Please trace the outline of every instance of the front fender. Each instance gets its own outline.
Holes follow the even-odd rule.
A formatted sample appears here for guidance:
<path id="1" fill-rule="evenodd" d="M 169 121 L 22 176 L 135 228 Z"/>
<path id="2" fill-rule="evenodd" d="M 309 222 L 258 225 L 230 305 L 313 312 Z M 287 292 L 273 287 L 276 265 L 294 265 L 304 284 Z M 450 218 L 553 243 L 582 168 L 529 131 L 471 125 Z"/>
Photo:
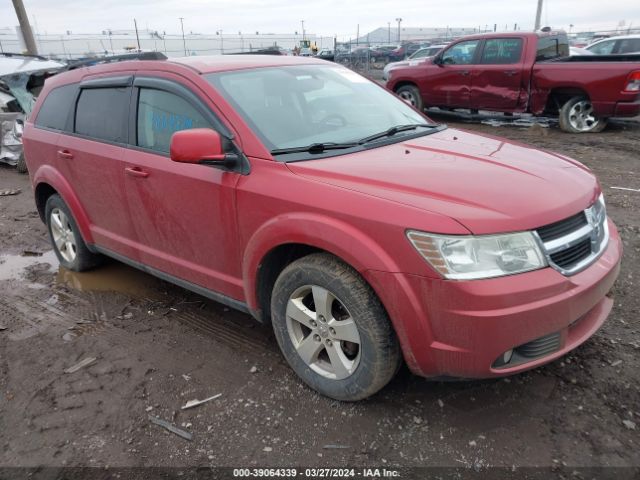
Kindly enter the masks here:
<path id="1" fill-rule="evenodd" d="M 324 250 L 338 257 L 361 273 L 369 269 L 391 272 L 399 271 L 397 264 L 381 246 L 369 235 L 348 223 L 325 215 L 299 212 L 283 214 L 270 220 L 257 229 L 248 241 L 245 250 L 242 263 L 245 297 L 250 308 L 254 310 L 258 308 L 257 289 L 257 273 L 261 263 L 268 253 L 275 248 L 285 244 L 303 244 Z"/>
<path id="2" fill-rule="evenodd" d="M 52 187 L 61 197 L 70 209 L 75 221 L 86 244 L 90 245 L 94 243 L 90 228 L 90 222 L 88 217 L 73 189 L 69 183 L 58 170 L 50 165 L 41 165 L 33 175 L 32 183 L 35 191 L 37 191 L 38 186 L 42 184 L 46 184 Z"/>

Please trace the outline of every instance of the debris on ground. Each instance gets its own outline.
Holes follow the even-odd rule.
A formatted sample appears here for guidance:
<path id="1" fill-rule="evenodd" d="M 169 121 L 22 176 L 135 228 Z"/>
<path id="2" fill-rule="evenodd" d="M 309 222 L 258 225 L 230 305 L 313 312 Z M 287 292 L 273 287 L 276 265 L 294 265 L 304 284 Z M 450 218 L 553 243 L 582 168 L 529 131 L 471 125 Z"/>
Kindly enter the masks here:
<path id="1" fill-rule="evenodd" d="M 181 410 L 184 410 L 192 408 L 200 405 L 220 397 L 223 393 L 220 393 L 213 396 L 207 398 L 203 400 L 197 400 L 197 399 L 189 401 L 183 406 L 182 405 Z"/>
<path id="2" fill-rule="evenodd" d="M 70 374 L 75 372 L 93 363 L 98 359 L 94 357 L 87 357 L 82 360 L 76 364 L 64 370 L 64 373 Z"/>
<path id="3" fill-rule="evenodd" d="M 21 189 L 6 189 L 4 190 L 0 190 L 0 196 L 8 196 L 17 195 L 21 193 Z"/>
<path id="4" fill-rule="evenodd" d="M 631 430 L 635 430 L 636 428 L 636 423 L 632 421 L 628 420 L 623 420 L 622 422 L 627 429 Z"/>
<path id="5" fill-rule="evenodd" d="M 441 409 L 442 408 L 444 407 L 444 402 L 440 399 L 438 399 L 438 403 Z"/>
<path id="6" fill-rule="evenodd" d="M 271 452 L 273 450 L 272 447 L 269 447 L 267 446 L 263 448 L 263 451 L 266 452 Z"/>
<path id="7" fill-rule="evenodd" d="M 149 415 L 149 420 L 156 425 L 160 426 L 173 433 L 189 441 L 191 441 L 193 437 L 191 433 L 181 429 L 166 421 L 156 417 Z"/>
<path id="8" fill-rule="evenodd" d="M 617 360 L 613 362 L 610 365 L 613 367 L 615 367 L 623 363 L 622 360 Z"/>
<path id="9" fill-rule="evenodd" d="M 610 187 L 611 189 L 628 191 L 639 192 L 640 192 L 640 189 L 629 188 L 625 187 L 617 187 L 613 186 L 615 187 Z"/>
<path id="10" fill-rule="evenodd" d="M 258 370 L 256 366 L 255 365 L 250 368 L 249 372 L 253 374 L 253 373 L 257 373 Z"/>
<path id="11" fill-rule="evenodd" d="M 325 449 L 347 449 L 352 448 L 348 445 L 329 444 L 322 447 Z"/>
<path id="12" fill-rule="evenodd" d="M 0 331 L 3 331 L 8 329 L 9 328 L 3 325 L 0 325 Z"/>

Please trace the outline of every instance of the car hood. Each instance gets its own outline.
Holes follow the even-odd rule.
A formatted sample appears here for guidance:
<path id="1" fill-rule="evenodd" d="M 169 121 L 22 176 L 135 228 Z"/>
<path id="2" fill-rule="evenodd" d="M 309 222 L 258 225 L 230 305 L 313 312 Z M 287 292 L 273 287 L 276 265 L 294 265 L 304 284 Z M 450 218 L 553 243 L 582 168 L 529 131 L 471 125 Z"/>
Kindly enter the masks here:
<path id="1" fill-rule="evenodd" d="M 493 137 L 475 134 L 455 129 L 447 129 L 440 132 L 361 152 L 320 159 L 288 163 L 289 170 L 306 178 L 447 216 L 458 221 L 475 234 L 481 234 L 529 230 L 564 219 L 587 207 L 596 199 L 600 189 L 595 176 L 583 165 L 566 157 Z M 428 228 L 428 226 L 407 225 L 407 228 Z"/>

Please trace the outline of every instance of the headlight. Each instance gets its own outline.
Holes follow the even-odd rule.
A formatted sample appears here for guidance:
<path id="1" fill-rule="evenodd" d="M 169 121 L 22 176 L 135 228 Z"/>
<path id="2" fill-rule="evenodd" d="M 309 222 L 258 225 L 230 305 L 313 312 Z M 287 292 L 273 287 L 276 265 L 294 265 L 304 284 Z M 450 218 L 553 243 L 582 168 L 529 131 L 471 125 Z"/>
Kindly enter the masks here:
<path id="1" fill-rule="evenodd" d="M 531 232 L 525 232 L 497 235 L 473 236 L 452 236 L 433 234 L 416 231 L 407 231 L 407 237 L 423 258 L 429 262 L 432 267 L 448 279 L 475 279 L 495 277 L 525 272 L 542 268 L 547 265 L 546 260 Z"/>

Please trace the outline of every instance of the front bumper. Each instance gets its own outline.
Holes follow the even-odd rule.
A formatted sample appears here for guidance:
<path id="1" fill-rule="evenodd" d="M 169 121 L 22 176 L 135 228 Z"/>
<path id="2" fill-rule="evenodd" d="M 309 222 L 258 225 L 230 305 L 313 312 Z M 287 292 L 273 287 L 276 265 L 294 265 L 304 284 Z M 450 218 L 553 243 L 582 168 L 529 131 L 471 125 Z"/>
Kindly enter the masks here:
<path id="1" fill-rule="evenodd" d="M 597 261 L 580 273 L 566 277 L 551 268 L 547 268 L 527 273 L 485 280 L 455 281 L 423 277 L 398 273 L 367 271 L 364 275 L 379 295 L 391 318 L 401 343 L 407 364 L 414 373 L 428 377 L 447 376 L 469 378 L 485 378 L 507 375 L 533 368 L 558 358 L 587 340 L 604 323 L 614 303 L 607 295 L 619 273 L 622 245 L 616 228 L 609 219 L 610 237 L 609 244 Z M 556 333 L 560 335 L 557 348 L 541 357 L 495 368 L 494 362 L 506 351 Z"/>

